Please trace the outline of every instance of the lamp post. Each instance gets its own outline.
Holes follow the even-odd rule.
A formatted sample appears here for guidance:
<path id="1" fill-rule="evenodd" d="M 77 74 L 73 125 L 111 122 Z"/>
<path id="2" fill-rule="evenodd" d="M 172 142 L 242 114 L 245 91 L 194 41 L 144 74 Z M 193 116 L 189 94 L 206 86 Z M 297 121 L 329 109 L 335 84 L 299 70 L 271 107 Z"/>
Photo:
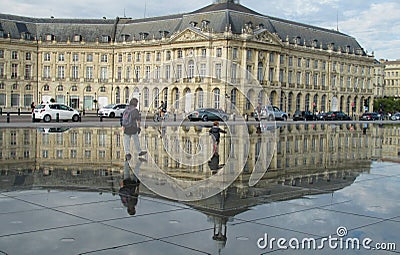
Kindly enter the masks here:
<path id="1" fill-rule="evenodd" d="M 67 99 L 66 97 L 67 105 L 70 106 L 69 97 L 69 92 L 65 93 L 67 94 Z"/>

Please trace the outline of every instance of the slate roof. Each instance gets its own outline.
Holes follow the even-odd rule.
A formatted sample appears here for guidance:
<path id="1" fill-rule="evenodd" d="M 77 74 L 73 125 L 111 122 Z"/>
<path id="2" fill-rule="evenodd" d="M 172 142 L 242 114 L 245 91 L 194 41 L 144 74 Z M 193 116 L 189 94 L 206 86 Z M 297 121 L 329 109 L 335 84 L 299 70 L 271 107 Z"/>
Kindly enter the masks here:
<path id="1" fill-rule="evenodd" d="M 124 36 L 128 41 L 142 39 L 141 35 L 146 34 L 148 39 L 158 39 L 162 37 L 161 31 L 165 31 L 166 36 L 168 37 L 177 32 L 193 26 L 194 22 L 200 27 L 204 20 L 208 23 L 209 30 L 218 33 L 223 33 L 229 26 L 233 34 L 241 34 L 244 27 L 250 22 L 254 28 L 261 26 L 271 33 L 278 35 L 282 41 L 288 40 L 291 44 L 297 39 L 300 45 L 305 44 L 310 47 L 314 42 L 319 48 L 321 43 L 323 49 L 328 49 L 329 44 L 336 49 L 344 50 L 348 48 L 350 52 L 357 52 L 363 55 L 367 55 L 354 37 L 336 31 L 269 16 L 261 14 L 237 3 L 230 1 L 225 1 L 222 3 L 214 3 L 189 13 L 180 14 L 139 19 L 121 18 L 111 19 L 66 19 L 44 18 L 33 18 L 4 14 L 0 14 L 0 30 L 3 30 L 6 37 L 9 32 L 12 38 L 20 38 L 22 32 L 28 32 L 37 38 L 41 37 L 44 38 L 46 34 L 51 34 L 55 35 L 57 41 L 65 41 L 69 38 L 71 41 L 74 35 L 81 35 L 85 41 L 92 42 L 105 35 L 111 36 L 112 40 L 122 41 Z"/>

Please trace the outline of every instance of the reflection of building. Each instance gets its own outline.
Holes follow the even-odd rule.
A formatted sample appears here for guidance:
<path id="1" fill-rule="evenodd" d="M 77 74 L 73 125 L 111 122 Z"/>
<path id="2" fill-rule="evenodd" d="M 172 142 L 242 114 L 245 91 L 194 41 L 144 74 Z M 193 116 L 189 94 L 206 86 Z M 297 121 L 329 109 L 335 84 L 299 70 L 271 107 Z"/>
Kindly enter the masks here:
<path id="1" fill-rule="evenodd" d="M 73 128 L 60 132 L 53 133 L 35 129 L 0 129 L 0 162 L 3 170 L 19 168 L 33 171 L 41 169 L 47 173 L 57 169 L 68 171 L 73 175 L 79 175 L 87 170 L 94 169 L 98 170 L 100 176 L 110 175 L 110 173 L 121 168 L 123 164 L 123 148 L 121 138 L 121 131 L 119 127 L 109 128 Z M 307 171 L 311 174 L 316 170 L 336 168 L 340 162 L 349 162 L 374 158 L 398 158 L 400 151 L 397 126 L 381 126 L 370 124 L 351 125 L 297 124 L 278 127 L 275 131 L 277 137 L 276 148 L 266 178 L 276 175 L 278 171 Z M 160 132 L 152 126 L 145 129 L 141 135 L 141 143 L 147 147 L 156 164 L 173 176 L 180 176 L 184 173 L 185 178 L 203 179 L 207 178 L 213 174 L 207 163 L 209 159 L 207 155 L 201 160 L 204 164 L 191 167 L 180 163 L 166 152 L 164 146 L 168 146 L 173 151 L 181 146 L 185 153 L 194 154 L 201 148 L 208 148 L 199 143 L 201 134 L 209 132 L 207 128 L 189 127 L 171 127 L 167 126 L 165 131 L 168 135 L 160 139 Z M 219 148 L 219 165 L 227 164 L 227 155 L 233 150 L 239 154 L 247 150 L 243 146 L 249 146 L 249 155 L 243 170 L 245 174 L 238 178 L 245 181 L 247 175 L 252 172 L 258 155 L 263 147 L 269 144 L 264 136 L 257 134 L 255 126 L 249 126 L 250 136 L 249 144 L 241 142 L 240 137 L 227 137 L 222 139 Z M 233 132 L 239 132 L 239 126 Z M 271 145 L 270 150 L 276 147 Z"/>
<path id="2" fill-rule="evenodd" d="M 69 19 L 20 17 L 4 14 L 0 15 L 0 107 L 29 107 L 31 101 L 48 101 L 52 97 L 73 107 L 86 110 L 109 103 L 126 103 L 131 95 L 139 96 L 143 109 L 157 107 L 162 99 L 179 112 L 206 105 L 225 109 L 237 105 L 241 111 L 252 111 L 251 103 L 255 104 L 259 101 L 265 103 L 267 98 L 275 105 L 290 113 L 298 109 L 310 110 L 315 102 L 318 111 L 339 110 L 350 112 L 353 104 L 357 113 L 361 112 L 366 99 L 372 107 L 373 97 L 373 56 L 369 56 L 354 38 L 340 32 L 267 16 L 247 8 L 233 0 L 221 0 L 189 13 L 140 19 L 123 18 L 109 19 Z M 176 103 L 178 98 L 196 93 L 194 97 L 188 96 L 189 101 Z M 257 83 L 261 84 L 263 91 L 255 87 Z"/>

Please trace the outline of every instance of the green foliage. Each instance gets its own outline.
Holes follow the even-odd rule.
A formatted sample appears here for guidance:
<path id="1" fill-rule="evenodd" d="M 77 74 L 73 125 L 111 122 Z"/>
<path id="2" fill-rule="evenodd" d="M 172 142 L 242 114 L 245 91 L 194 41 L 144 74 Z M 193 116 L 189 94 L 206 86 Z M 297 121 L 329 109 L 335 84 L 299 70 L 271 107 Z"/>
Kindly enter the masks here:
<path id="1" fill-rule="evenodd" d="M 395 113 L 396 112 L 400 112 L 400 100 L 397 100 L 393 98 L 382 98 L 380 99 L 375 99 L 374 102 L 374 107 L 375 111 L 379 112 L 381 110 L 386 113 L 389 112 Z"/>

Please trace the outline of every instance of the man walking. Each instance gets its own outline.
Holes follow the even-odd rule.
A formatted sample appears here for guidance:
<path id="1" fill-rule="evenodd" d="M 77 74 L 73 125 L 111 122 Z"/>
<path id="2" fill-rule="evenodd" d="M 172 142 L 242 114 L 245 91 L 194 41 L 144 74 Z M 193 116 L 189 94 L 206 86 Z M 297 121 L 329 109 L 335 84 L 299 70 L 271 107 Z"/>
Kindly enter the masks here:
<path id="1" fill-rule="evenodd" d="M 125 154 L 125 159 L 130 160 L 132 156 L 131 153 L 131 148 L 130 143 L 132 138 L 133 140 L 136 152 L 141 156 L 145 155 L 148 152 L 142 151 L 140 146 L 139 135 L 141 130 L 140 125 L 140 116 L 139 112 L 137 108 L 138 102 L 138 98 L 132 98 L 129 104 L 123 113 L 122 120 L 121 122 L 124 134 L 123 137 L 124 146 Z"/>

